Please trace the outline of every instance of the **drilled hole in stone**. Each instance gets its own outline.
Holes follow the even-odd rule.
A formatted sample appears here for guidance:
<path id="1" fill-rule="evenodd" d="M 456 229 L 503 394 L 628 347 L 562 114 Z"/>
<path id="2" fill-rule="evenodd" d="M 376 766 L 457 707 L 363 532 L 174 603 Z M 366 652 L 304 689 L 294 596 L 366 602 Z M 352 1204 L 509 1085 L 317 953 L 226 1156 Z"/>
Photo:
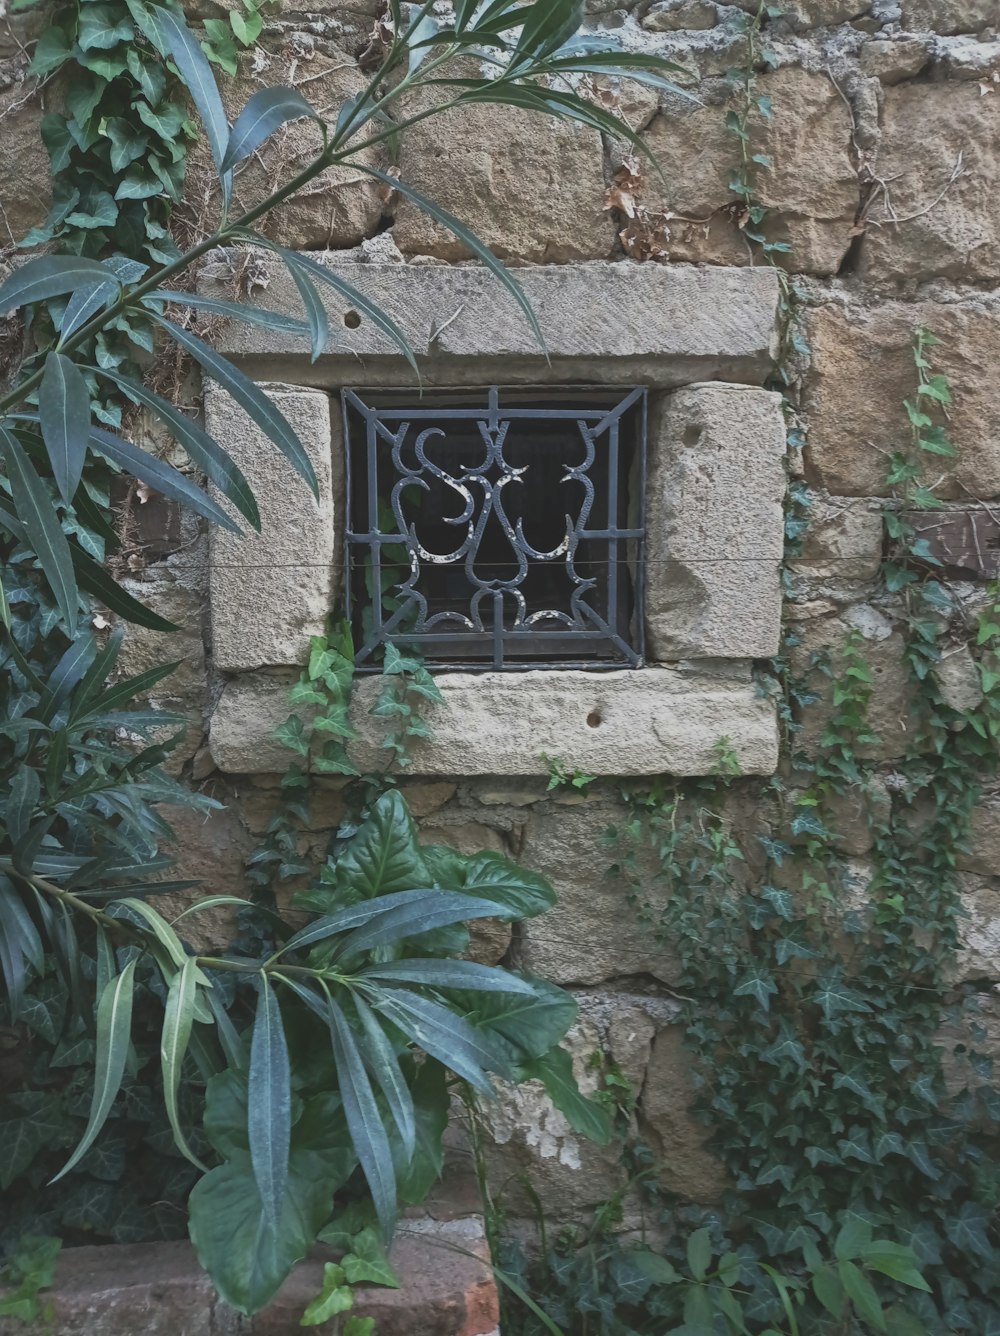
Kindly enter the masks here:
<path id="1" fill-rule="evenodd" d="M 346 312 L 343 317 L 344 325 L 350 329 L 356 329 L 362 324 L 362 316 L 355 310 L 351 309 Z"/>
<path id="2" fill-rule="evenodd" d="M 692 447 L 698 444 L 702 435 L 702 428 L 696 424 L 689 424 L 684 428 L 682 440 L 685 447 Z"/>
<path id="3" fill-rule="evenodd" d="M 595 709 L 588 714 L 586 721 L 589 727 L 596 728 L 602 724 L 602 716 L 599 710 Z"/>

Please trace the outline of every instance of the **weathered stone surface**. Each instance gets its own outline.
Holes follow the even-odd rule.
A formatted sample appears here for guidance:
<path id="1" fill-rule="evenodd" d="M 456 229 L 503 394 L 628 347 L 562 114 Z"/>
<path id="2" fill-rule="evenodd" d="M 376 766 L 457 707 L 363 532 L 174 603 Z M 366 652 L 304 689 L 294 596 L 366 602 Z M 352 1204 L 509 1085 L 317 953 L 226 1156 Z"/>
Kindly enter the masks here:
<path id="1" fill-rule="evenodd" d="M 975 710 L 982 702 L 983 694 L 979 669 L 967 646 L 959 645 L 945 649 L 941 660 L 933 670 L 933 676 L 940 690 L 945 704 L 957 711 Z"/>
<path id="2" fill-rule="evenodd" d="M 151 610 L 179 627 L 176 632 L 159 632 L 131 623 L 126 625 L 125 636 L 117 664 L 117 675 L 122 678 L 133 677 L 166 663 L 177 662 L 177 668 L 148 693 L 145 699 L 152 707 L 184 716 L 184 736 L 167 761 L 166 768 L 174 774 L 194 755 L 202 743 L 208 704 L 208 688 L 202 630 L 202 600 L 198 590 L 164 579 L 153 582 L 139 581 L 127 582 L 128 590 Z M 159 742 L 181 731 L 176 725 L 166 725 L 155 733 Z"/>
<path id="3" fill-rule="evenodd" d="M 229 804 L 224 809 L 205 812 L 179 807 L 164 808 L 163 815 L 173 830 L 175 838 L 164 843 L 162 851 L 175 859 L 174 864 L 164 876 L 169 880 L 196 880 L 202 884 L 182 892 L 169 893 L 158 898 L 157 905 L 169 919 L 199 900 L 218 895 L 246 896 L 245 861 L 253 851 L 254 843 L 242 825 L 235 805 Z M 188 915 L 177 928 L 181 935 L 199 950 L 219 948 L 230 944 L 236 936 L 234 908 L 230 906 L 216 906 L 205 911 Z"/>
<path id="4" fill-rule="evenodd" d="M 902 0 L 900 22 L 904 31 L 915 32 L 931 32 L 944 35 L 978 31 L 991 23 L 996 24 L 997 18 L 995 0 Z"/>
<path id="5" fill-rule="evenodd" d="M 755 188 L 760 201 L 777 212 L 768 225 L 773 240 L 788 240 L 793 248 L 786 258 L 791 270 L 821 274 L 835 273 L 848 249 L 860 194 L 850 155 L 852 120 L 843 100 L 829 77 L 797 68 L 786 68 L 759 77 L 755 90 L 773 100 L 773 117 L 754 131 L 754 151 L 772 159 L 772 167 L 758 169 Z M 721 108 L 678 101 L 653 122 L 645 137 L 662 168 L 667 184 L 665 188 L 651 175 L 645 201 L 650 208 L 670 213 L 670 258 L 724 265 L 747 265 L 753 252 L 741 232 L 729 185 L 735 162 L 732 132 L 726 129 Z"/>
<path id="6" fill-rule="evenodd" d="M 401 788 L 411 813 L 418 821 L 441 809 L 456 794 L 457 786 L 446 782 L 431 782 L 427 783 L 404 784 Z"/>
<path id="7" fill-rule="evenodd" d="M 277 385 L 266 386 L 268 395 L 286 417 L 308 453 L 318 480 L 319 501 L 287 460 L 227 393 L 210 381 L 204 386 L 207 431 L 224 447 L 244 473 L 256 497 L 261 515 L 261 531 L 258 535 L 243 521 L 244 534 L 238 536 L 214 525 L 211 532 L 211 608 L 212 650 L 215 668 L 232 671 L 305 662 L 309 651 L 309 636 L 322 634 L 334 602 L 338 561 L 335 521 L 342 509 L 343 453 L 338 415 L 331 416 L 329 398 L 324 392 Z"/>
<path id="8" fill-rule="evenodd" d="M 542 754 L 570 756 L 577 767 L 595 775 L 644 774 L 705 774 L 714 769 L 718 739 L 727 736 L 746 774 L 771 774 L 777 762 L 777 733 L 773 706 L 758 696 L 752 683 L 689 676 L 666 669 L 649 668 L 596 674 L 580 671 L 537 670 L 530 673 L 442 674 L 436 679 L 446 704 L 428 706 L 425 715 L 434 739 L 414 742 L 411 774 L 440 776 L 548 774 Z M 264 773 L 285 768 L 289 752 L 271 739 L 273 730 L 288 717 L 288 675 L 256 673 L 237 676 L 226 685 L 212 720 L 210 746 L 218 769 L 235 773 Z M 375 677 L 357 684 L 351 716 L 360 738 L 349 745 L 353 760 L 362 770 L 380 768 L 383 723 L 368 714 L 382 685 Z"/>
<path id="9" fill-rule="evenodd" d="M 785 431 L 780 394 L 719 384 L 693 385 L 671 396 L 652 434 L 647 480 L 647 564 L 646 617 L 649 658 L 659 661 L 688 657 L 757 658 L 778 653 L 781 600 L 779 570 L 784 544 Z"/>
<path id="10" fill-rule="evenodd" d="M 976 82 L 934 84 L 907 84 L 885 90 L 881 139 L 874 171 L 887 186 L 869 213 L 870 224 L 862 245 L 862 272 L 870 279 L 914 280 L 941 276 L 974 283 L 995 280 L 1000 276 L 1000 217 L 994 203 L 1000 186 L 1000 96 L 984 96 Z"/>
<path id="11" fill-rule="evenodd" d="M 957 866 L 961 869 L 992 877 L 1000 876 L 1000 798 L 993 794 L 976 806 L 972 812 L 967 850 L 957 852 Z"/>
<path id="12" fill-rule="evenodd" d="M 844 666 L 843 647 L 851 633 L 860 633 L 859 649 L 872 674 L 871 695 L 868 707 L 868 726 L 880 741 L 857 745 L 858 755 L 892 760 L 905 754 L 908 744 L 908 729 L 914 689 L 905 663 L 903 636 L 890 620 L 870 605 L 857 604 L 841 616 L 820 618 L 801 624 L 798 632 L 799 642 L 791 652 L 793 671 L 808 676 L 813 689 L 822 697 L 803 712 L 801 730 L 796 737 L 796 746 L 808 752 L 819 744 L 831 711 L 832 686 Z M 829 662 L 830 676 L 809 665 L 813 656 L 825 656 Z"/>
<path id="13" fill-rule="evenodd" d="M 981 81 L 981 93 L 992 91 L 991 87 L 1000 77 L 1000 41 L 985 42 L 972 38 L 950 45 L 944 53 L 940 65 L 948 78 Z"/>
<path id="14" fill-rule="evenodd" d="M 679 964 L 667 948 L 657 943 L 627 901 L 628 888 L 621 879 L 610 876 L 607 869 L 616 861 L 616 851 L 601 842 L 606 828 L 623 820 L 621 810 L 590 803 L 583 807 L 561 808 L 546 806 L 533 813 L 518 861 L 544 875 L 556 889 L 558 903 L 547 914 L 522 924 L 521 950 L 527 970 L 562 984 L 595 984 L 618 978 L 650 974 L 668 983 L 676 981 Z M 652 879 L 653 865 L 648 865 L 645 890 L 656 904 L 660 893 Z"/>
<path id="15" fill-rule="evenodd" d="M 168 1243 L 69 1248 L 60 1253 L 52 1296 L 55 1326 L 43 1324 L 33 1330 L 11 1319 L 0 1318 L 1 1336 L 56 1330 L 63 1336 L 226 1336 L 283 1336 L 298 1329 L 302 1312 L 322 1288 L 324 1263 L 335 1255 L 324 1248 L 296 1267 L 271 1305 L 252 1319 L 243 1318 L 221 1302 L 187 1242 Z M 358 1286 L 354 1290 L 354 1313 L 373 1318 L 380 1336 L 494 1336 L 498 1322 L 498 1300 L 481 1219 L 469 1218 L 441 1221 L 418 1218 L 402 1222 L 391 1251 L 391 1262 L 401 1282 L 399 1289 Z M 327 1323 L 316 1331 L 334 1330 Z"/>
<path id="16" fill-rule="evenodd" d="M 961 877 L 961 901 L 965 916 L 958 920 L 959 947 L 954 976 L 957 980 L 988 979 L 1000 979 L 1000 883 L 994 878 L 987 878 L 964 872 Z"/>
<path id="17" fill-rule="evenodd" d="M 274 672 L 240 675 L 226 684 L 211 719 L 209 745 L 213 760 L 220 771 L 234 773 L 267 774 L 284 773 L 290 761 L 296 759 L 294 753 L 274 739 L 274 732 L 288 717 L 291 712 L 288 696 L 295 674 Z"/>
<path id="18" fill-rule="evenodd" d="M 931 48 L 929 41 L 913 37 L 905 37 L 897 40 L 876 40 L 865 43 L 861 50 L 860 57 L 861 68 L 866 74 L 879 79 L 882 83 L 891 85 L 916 76 L 930 60 Z"/>
<path id="19" fill-rule="evenodd" d="M 857 307 L 822 307 L 812 313 L 808 324 L 814 359 L 803 399 L 809 425 L 809 447 L 806 453 L 807 476 L 835 494 L 858 496 L 885 495 L 889 455 L 911 445 L 910 427 L 901 401 L 914 395 L 916 381 L 911 349 L 914 327 L 921 325 L 934 331 L 941 342 L 930 351 L 935 367 L 950 377 L 956 402 L 949 408 L 949 434 L 958 451 L 954 460 L 936 458 L 930 471 L 939 497 L 986 498 L 1000 494 L 1000 439 L 995 428 L 1000 416 L 1000 383 L 994 370 L 1000 361 L 1000 311 L 989 304 L 923 302 L 915 305 L 891 302 L 870 311 Z"/>
<path id="20" fill-rule="evenodd" d="M 641 26 L 645 29 L 655 32 L 708 29 L 713 28 L 718 18 L 717 6 L 709 0 L 657 0 L 641 19 Z"/>
<path id="21" fill-rule="evenodd" d="M 427 374 L 440 384 L 499 380 L 560 383 L 560 377 L 591 378 L 600 383 L 641 382 L 661 387 L 714 378 L 750 383 L 766 378 L 776 349 L 777 276 L 769 269 L 729 272 L 625 262 L 525 268 L 517 276 L 538 319 L 552 364 L 548 367 L 522 310 L 486 269 L 476 265 L 457 268 L 387 264 L 342 264 L 320 257 L 396 320 L 418 357 L 428 358 Z M 253 360 L 250 370 L 280 368 L 280 376 L 305 384 L 318 375 L 328 384 L 332 372 L 345 383 L 398 383 L 404 365 L 394 343 L 365 318 L 353 329 L 343 323 L 351 305 L 323 291 L 338 344 L 311 369 L 303 341 L 282 333 L 228 322 L 219 329 L 215 345 L 223 353 Z M 297 293 L 282 267 L 262 255 L 270 286 L 255 300 L 271 308 L 301 314 Z M 198 287 L 208 296 L 227 292 L 224 269 L 202 274 Z"/>
<path id="22" fill-rule="evenodd" d="M 841 794 L 829 794 L 824 797 L 822 813 L 824 822 L 832 834 L 835 846 L 839 851 L 852 857 L 860 857 L 872 848 L 874 841 L 872 823 L 884 823 L 888 818 L 891 806 L 891 798 L 883 780 L 874 776 L 864 789 L 853 788 Z"/>
<path id="23" fill-rule="evenodd" d="M 603 144 L 599 133 L 578 123 L 539 116 L 531 112 L 493 104 L 469 105 L 435 116 L 405 130 L 400 138 L 400 177 L 458 217 L 501 258 L 544 263 L 606 258 L 612 253 L 615 227 L 603 208 L 605 189 Z M 400 196 L 388 206 L 394 213 L 393 236 L 405 255 L 431 255 L 447 260 L 471 259 L 471 252 L 457 237 L 412 202 Z M 404 114 L 419 114 L 454 94 L 448 89 L 422 92 L 404 102 Z M 479 66 L 470 65 L 470 74 L 479 75 Z"/>
<path id="24" fill-rule="evenodd" d="M 351 166 L 330 168 L 266 218 L 263 230 L 284 246 L 305 249 L 354 246 L 377 228 L 383 211 L 379 183 Z M 278 55 L 256 45 L 253 52 L 242 57 L 237 78 L 221 80 L 221 92 L 229 119 L 234 120 L 252 94 L 265 87 L 301 82 L 303 95 L 320 112 L 333 120 L 344 102 L 361 91 L 368 81 L 347 53 L 310 53 L 306 61 L 293 45 Z M 261 203 L 271 192 L 303 170 L 322 148 L 319 126 L 307 118 L 287 123 L 251 156 L 235 175 L 233 217 Z M 205 141 L 200 140 L 190 155 L 185 192 L 187 211 L 194 215 L 203 230 L 211 230 L 220 204 L 215 172 Z M 380 149 L 367 149 L 357 157 L 362 165 L 386 166 Z"/>
<path id="25" fill-rule="evenodd" d="M 660 1030 L 654 1042 L 640 1105 L 640 1117 L 660 1161 L 658 1178 L 665 1189 L 686 1199 L 708 1204 L 717 1201 L 729 1183 L 720 1161 L 706 1148 L 707 1129 L 695 1122 L 690 1111 L 695 1092 L 691 1076 L 691 1060 L 683 1045 L 683 1035 L 678 1026 Z"/>
<path id="26" fill-rule="evenodd" d="M 794 27 L 798 29 L 837 25 L 861 17 L 871 10 L 871 0 L 790 0 L 789 4 L 782 9 L 782 16 Z"/>
<path id="27" fill-rule="evenodd" d="M 51 188 L 50 162 L 39 132 L 41 112 L 30 85 L 16 84 L 0 94 L 0 178 L 3 182 L 2 197 L 3 210 L 0 214 L 0 247 L 17 244 L 24 238 L 30 229 L 43 223 L 48 213 Z"/>
<path id="28" fill-rule="evenodd" d="M 873 579 L 880 567 L 883 541 L 883 522 L 881 512 L 856 498 L 833 497 L 828 500 L 814 500 L 809 510 L 809 526 L 802 541 L 801 554 L 790 564 L 797 572 L 815 578 L 826 578 L 842 581 L 865 581 Z"/>

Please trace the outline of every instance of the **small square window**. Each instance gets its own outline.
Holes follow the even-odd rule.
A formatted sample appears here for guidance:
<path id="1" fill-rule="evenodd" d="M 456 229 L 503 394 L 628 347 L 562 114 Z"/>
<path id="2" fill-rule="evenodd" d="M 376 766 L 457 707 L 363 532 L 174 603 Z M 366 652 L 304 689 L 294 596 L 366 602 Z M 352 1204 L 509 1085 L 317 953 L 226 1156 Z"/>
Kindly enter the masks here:
<path id="1" fill-rule="evenodd" d="M 490 669 L 542 667 L 609 668 L 640 665 L 643 645 L 642 598 L 643 491 L 646 432 L 646 390 L 570 389 L 497 389 L 425 393 L 353 390 L 343 391 L 347 467 L 346 596 L 361 667 L 376 667 L 386 642 L 421 653 L 428 666 Z"/>

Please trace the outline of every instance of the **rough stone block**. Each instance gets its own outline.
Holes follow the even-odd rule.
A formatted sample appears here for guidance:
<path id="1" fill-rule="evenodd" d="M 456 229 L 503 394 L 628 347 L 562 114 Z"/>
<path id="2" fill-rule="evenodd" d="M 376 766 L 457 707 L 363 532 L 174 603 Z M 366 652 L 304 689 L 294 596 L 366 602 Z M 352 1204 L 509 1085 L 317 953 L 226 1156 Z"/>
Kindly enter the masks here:
<path id="1" fill-rule="evenodd" d="M 775 655 L 779 647 L 781 600 L 779 570 L 784 544 L 785 433 L 780 394 L 728 385 L 706 384 L 688 387 L 669 397 L 660 422 L 653 427 L 647 479 L 647 556 L 646 617 L 649 658 L 659 661 L 688 657 L 753 658 Z"/>
<path id="2" fill-rule="evenodd" d="M 382 204 L 379 181 L 360 173 L 354 165 L 330 168 L 268 216 L 266 233 L 281 244 L 294 249 L 337 248 L 355 245 L 375 230 L 381 220 Z M 298 44 L 290 43 L 278 54 L 259 45 L 241 58 L 238 76 L 221 80 L 220 88 L 228 118 L 233 122 L 252 94 L 264 88 L 302 81 L 301 92 L 313 106 L 329 115 L 366 87 L 367 80 L 351 57 L 330 47 L 310 52 L 306 61 Z M 323 148 L 319 127 L 307 118 L 288 123 L 262 145 L 235 174 L 233 217 L 260 204 L 278 186 L 292 180 Z M 191 150 L 185 186 L 186 208 L 202 222 L 216 219 L 220 205 L 217 175 L 203 136 Z M 375 147 L 359 153 L 358 163 L 385 168 L 385 152 Z"/>
<path id="3" fill-rule="evenodd" d="M 619 807 L 605 807 L 593 799 L 580 807 L 565 808 L 547 804 L 533 811 L 517 861 L 547 877 L 557 891 L 557 904 L 548 913 L 521 925 L 521 956 L 528 971 L 562 984 L 598 984 L 614 979 L 650 975 L 667 983 L 676 983 L 679 971 L 678 960 L 668 949 L 654 941 L 635 909 L 627 904 L 628 888 L 622 878 L 608 874 L 619 855 L 602 841 L 607 829 L 627 823 L 627 814 Z M 651 862 L 643 865 L 645 888 L 655 901 L 658 894 Z"/>
<path id="4" fill-rule="evenodd" d="M 329 397 L 323 392 L 279 385 L 267 386 L 268 394 L 289 421 L 305 447 L 317 475 L 319 500 L 253 421 L 213 381 L 205 384 L 206 427 L 242 469 L 258 501 L 262 531 L 257 535 L 244 521 L 244 535 L 234 535 L 214 525 L 211 534 L 211 618 L 214 667 L 230 671 L 299 663 L 307 659 L 310 635 L 322 634 L 333 602 L 337 566 L 335 520 L 342 507 L 343 454 L 339 424 L 332 429 Z"/>
<path id="5" fill-rule="evenodd" d="M 581 124 L 496 104 L 479 104 L 447 111 L 406 129 L 401 135 L 399 166 L 402 179 L 457 216 L 500 257 L 524 262 L 545 263 L 607 258 L 614 247 L 614 224 L 604 208 L 605 185 L 603 144 L 600 133 Z M 471 259 L 471 252 L 453 233 L 405 198 L 398 197 L 388 205 L 395 214 L 392 234 L 404 255 L 431 255 L 446 260 Z M 452 89 L 422 91 L 404 103 L 406 115 L 420 114 L 453 95 Z M 470 63 L 473 76 L 480 70 Z"/>
<path id="6" fill-rule="evenodd" d="M 48 213 L 51 190 L 51 175 L 49 159 L 39 132 L 41 111 L 31 91 L 22 84 L 16 84 L 0 94 L 0 122 L 3 128 L 0 138 L 0 178 L 3 182 L 2 202 L 4 211 L 0 215 L 0 247 L 6 248 L 22 241 L 30 229 L 43 223 Z"/>
<path id="7" fill-rule="evenodd" d="M 754 92 L 772 98 L 774 115 L 755 130 L 754 151 L 771 159 L 772 166 L 758 169 L 755 186 L 760 202 L 777 212 L 767 227 L 772 240 L 791 242 L 787 263 L 796 272 L 835 274 L 851 243 L 851 231 L 859 204 L 858 178 L 850 157 L 852 117 L 837 89 L 825 74 L 789 67 L 758 77 Z M 666 187 L 650 172 L 644 202 L 652 209 L 670 214 L 669 258 L 723 265 L 746 265 L 753 253 L 742 232 L 729 185 L 735 161 L 732 132 L 726 128 L 724 110 L 716 105 L 675 101 L 652 124 L 644 137 L 663 170 Z"/>
<path id="8" fill-rule="evenodd" d="M 1000 382 L 995 371 L 1000 359 L 1000 310 L 989 302 L 925 303 L 888 303 L 870 310 L 859 307 L 823 307 L 813 311 L 808 324 L 814 359 L 803 400 L 810 431 L 805 464 L 808 478 L 836 494 L 855 496 L 885 495 L 889 455 L 911 446 L 910 428 L 902 401 L 914 395 L 916 380 L 911 347 L 914 330 L 918 325 L 931 329 L 941 341 L 931 352 L 933 364 L 950 377 L 955 402 L 949 409 L 949 433 L 959 453 L 954 460 L 936 458 L 929 471 L 939 496 L 984 499 L 1000 494 L 1000 437 L 995 429 L 1000 416 Z"/>
<path id="9" fill-rule="evenodd" d="M 978 31 L 990 24 L 996 24 L 997 16 L 995 0 L 902 0 L 901 7 L 900 26 L 906 32 L 931 32 L 941 35 L 949 35 Z"/>
<path id="10" fill-rule="evenodd" d="M 602 672 L 538 670 L 529 673 L 442 674 L 436 678 L 446 703 L 428 706 L 425 715 L 434 739 L 414 743 L 411 774 L 442 776 L 547 774 L 548 766 L 541 753 L 569 757 L 574 765 L 594 775 L 707 774 L 715 767 L 719 738 L 727 737 L 746 774 L 772 774 L 777 762 L 777 732 L 774 706 L 759 696 L 751 682 L 682 674 L 665 668 Z M 272 739 L 274 729 L 288 717 L 289 674 L 251 673 L 233 678 L 224 688 L 211 723 L 210 747 L 218 769 L 234 773 L 283 772 L 290 754 Z M 352 758 L 361 769 L 378 769 L 383 762 L 383 723 L 369 714 L 382 685 L 378 676 L 368 676 L 356 686 L 351 719 L 360 737 L 350 745 Z"/>
<path id="11" fill-rule="evenodd" d="M 902 84 L 885 91 L 880 143 L 874 173 L 886 186 L 869 213 L 869 226 L 862 245 L 862 272 L 868 279 L 915 280 L 944 277 L 971 283 L 994 281 L 1000 276 L 1000 215 L 994 205 L 1000 186 L 1000 97 L 984 95 L 976 82 L 950 82 Z"/>
<path id="12" fill-rule="evenodd" d="M 997 980 L 1000 976 L 1000 884 L 995 877 L 983 877 L 964 872 L 961 876 L 961 903 L 965 915 L 958 920 L 959 942 L 958 956 L 954 968 L 954 978 L 959 981 L 981 979 Z"/>
<path id="13" fill-rule="evenodd" d="M 220 1301 L 187 1242 L 64 1248 L 58 1261 L 52 1297 L 55 1326 L 45 1322 L 31 1330 L 16 1320 L 0 1318 L 1 1336 L 56 1330 L 63 1336 L 218 1336 L 281 1336 L 298 1331 L 302 1312 L 322 1288 L 324 1262 L 336 1255 L 324 1248 L 296 1267 L 270 1306 L 251 1319 L 243 1318 Z M 373 1317 L 379 1336 L 494 1336 L 499 1321 L 497 1294 L 481 1219 L 470 1217 L 441 1221 L 420 1217 L 402 1221 L 391 1251 L 391 1262 L 400 1280 L 400 1289 L 359 1286 L 354 1290 L 354 1313 Z"/>
<path id="14" fill-rule="evenodd" d="M 912 37 L 904 37 L 896 40 L 876 40 L 868 42 L 861 48 L 860 59 L 862 71 L 867 75 L 878 78 L 883 84 L 892 85 L 916 76 L 931 59 L 931 46 L 929 40 Z"/>
<path id="15" fill-rule="evenodd" d="M 227 683 L 216 705 L 210 724 L 209 746 L 215 765 L 223 772 L 253 774 L 282 774 L 296 755 L 274 738 L 275 731 L 292 713 L 288 695 L 296 676 L 289 672 L 243 674 Z"/>
<path id="16" fill-rule="evenodd" d="M 956 861 L 959 868 L 986 876 L 1000 876 L 1000 797 L 992 795 L 973 808 L 967 849 L 957 851 Z"/>
<path id="17" fill-rule="evenodd" d="M 883 540 L 883 523 L 881 511 L 856 498 L 833 497 L 828 500 L 814 500 L 809 511 L 809 526 L 803 538 L 800 555 L 791 564 L 795 571 L 808 577 L 844 581 L 868 581 L 876 576 L 881 564 Z"/>
<path id="18" fill-rule="evenodd" d="M 860 650 L 873 676 L 867 719 L 870 729 L 878 738 L 878 742 L 857 745 L 858 755 L 888 760 L 903 757 L 909 746 L 909 727 L 913 698 L 913 686 L 904 657 L 904 641 L 901 631 L 886 617 L 871 605 L 857 604 L 839 617 L 821 617 L 798 624 L 798 643 L 791 652 L 792 670 L 806 677 L 821 698 L 803 712 L 801 731 L 797 735 L 796 746 L 807 753 L 814 751 L 819 744 L 830 715 L 832 687 L 844 665 L 843 648 L 851 633 L 860 633 Z M 814 656 L 826 657 L 829 667 L 829 676 L 810 665 Z"/>
<path id="19" fill-rule="evenodd" d="M 753 383 L 765 379 L 775 355 L 779 291 L 776 274 L 768 269 L 726 271 L 622 262 L 524 268 L 516 274 L 540 323 L 551 365 L 547 366 L 522 309 L 485 268 L 345 263 L 320 257 L 396 320 L 418 357 L 427 359 L 427 378 L 438 383 L 565 383 L 565 377 L 620 384 L 641 381 L 652 386 L 670 386 L 714 378 Z M 261 378 L 288 378 L 300 383 L 393 384 L 412 379 L 393 342 L 365 318 L 346 326 L 351 303 L 323 292 L 337 336 L 336 347 L 311 368 L 304 343 L 286 334 L 229 322 L 219 328 L 215 346 L 224 354 L 246 359 Z M 260 255 L 269 286 L 256 300 L 269 308 L 301 314 L 295 288 L 274 256 Z M 198 289 L 207 295 L 224 295 L 227 270 L 216 268 L 201 275 Z"/>
<path id="20" fill-rule="evenodd" d="M 675 1026 L 661 1029 L 653 1044 L 640 1106 L 641 1123 L 659 1159 L 658 1178 L 666 1192 L 708 1205 L 718 1200 L 730 1183 L 721 1162 L 706 1146 L 708 1129 L 692 1117 L 691 1108 L 696 1094 L 692 1074 L 692 1059 L 684 1047 L 682 1030 Z"/>

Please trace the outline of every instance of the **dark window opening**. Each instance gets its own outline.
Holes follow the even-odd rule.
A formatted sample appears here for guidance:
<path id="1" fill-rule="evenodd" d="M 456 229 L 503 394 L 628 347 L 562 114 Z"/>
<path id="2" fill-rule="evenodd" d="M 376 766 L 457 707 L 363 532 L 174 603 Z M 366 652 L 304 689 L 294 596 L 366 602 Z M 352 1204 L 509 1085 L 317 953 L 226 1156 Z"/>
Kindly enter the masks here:
<path id="1" fill-rule="evenodd" d="M 646 429 L 646 391 L 589 389 L 493 389 L 447 392 L 343 391 L 347 467 L 346 596 L 361 667 L 376 667 L 386 642 L 418 652 L 431 667 L 495 668 L 636 666 L 641 662 L 643 499 Z"/>

